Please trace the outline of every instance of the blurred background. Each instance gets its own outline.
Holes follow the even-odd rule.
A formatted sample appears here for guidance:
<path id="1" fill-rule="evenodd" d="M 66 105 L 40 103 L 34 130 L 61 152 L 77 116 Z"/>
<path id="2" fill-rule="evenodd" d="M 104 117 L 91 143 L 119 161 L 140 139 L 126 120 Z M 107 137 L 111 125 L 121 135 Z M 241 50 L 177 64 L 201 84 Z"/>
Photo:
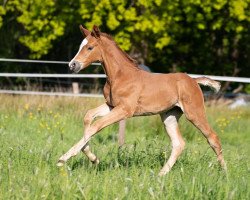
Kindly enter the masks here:
<path id="1" fill-rule="evenodd" d="M 68 61 L 75 55 L 83 38 L 79 30 L 80 24 L 91 30 L 94 24 L 98 25 L 102 31 L 112 35 L 121 48 L 141 64 L 149 67 L 152 72 L 162 73 L 175 72 L 184 72 L 194 74 L 245 77 L 250 77 L 250 0 L 217 0 L 213 1 L 189 0 L 140 0 L 136 1 L 118 0 L 102 0 L 98 1 L 86 0 L 3 0 L 0 6 L 0 58 L 26 59 Z M 96 78 L 92 79 L 86 78 L 67 78 L 17 77 L 1 76 L 0 81 L 1 89 L 21 89 L 51 91 L 64 91 L 71 90 L 73 82 L 77 82 L 81 92 L 95 92 L 100 93 L 105 79 Z M 7 62 L 3 60 L 0 64 L 0 73 L 49 73 L 54 74 L 69 73 L 67 64 L 61 64 L 20 62 Z M 250 84 L 235 82 L 223 82 L 222 94 L 242 93 L 246 94 L 250 93 Z M 104 74 L 102 68 L 97 65 L 91 66 L 82 73 Z"/>

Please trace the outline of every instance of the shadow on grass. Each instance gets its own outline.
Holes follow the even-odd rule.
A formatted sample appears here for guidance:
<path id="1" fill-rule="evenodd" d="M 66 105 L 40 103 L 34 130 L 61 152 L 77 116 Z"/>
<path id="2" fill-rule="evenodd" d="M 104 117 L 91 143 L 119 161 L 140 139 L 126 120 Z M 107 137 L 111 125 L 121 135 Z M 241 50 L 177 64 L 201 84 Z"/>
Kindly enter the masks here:
<path id="1" fill-rule="evenodd" d="M 91 168 L 96 167 L 97 172 L 98 171 L 102 171 L 120 168 L 131 168 L 132 166 L 137 167 L 141 167 L 146 166 L 152 168 L 161 166 L 165 163 L 166 159 L 170 154 L 170 152 L 165 152 L 167 151 L 162 148 L 158 148 L 153 145 L 150 144 L 143 148 L 143 149 L 139 147 L 137 143 L 132 144 L 134 145 L 124 146 L 117 149 L 110 149 L 107 154 L 103 157 L 98 165 L 94 166 L 93 165 L 90 161 L 83 157 L 83 158 L 76 160 L 74 160 L 71 166 L 72 171 L 73 170 L 77 170 L 77 169 L 82 167 L 87 168 Z"/>
<path id="2" fill-rule="evenodd" d="M 158 147 L 154 144 L 149 144 L 141 148 L 140 144 L 135 143 L 132 145 L 126 145 L 120 148 L 116 149 L 115 148 L 109 149 L 105 156 L 102 156 L 99 165 L 94 165 L 85 157 L 75 160 L 77 159 L 72 160 L 70 167 L 71 166 L 72 171 L 77 170 L 81 168 L 88 170 L 99 172 L 110 170 L 120 169 L 139 168 L 150 168 L 152 169 L 157 168 L 157 169 L 161 168 L 169 157 L 171 152 L 170 147 L 166 152 L 166 148 Z M 194 155 L 193 150 L 186 150 L 177 161 L 173 169 L 183 170 L 188 169 L 189 173 L 193 173 L 211 169 L 215 172 L 221 170 L 217 162 L 215 157 L 210 152 L 209 148 L 204 151 Z"/>

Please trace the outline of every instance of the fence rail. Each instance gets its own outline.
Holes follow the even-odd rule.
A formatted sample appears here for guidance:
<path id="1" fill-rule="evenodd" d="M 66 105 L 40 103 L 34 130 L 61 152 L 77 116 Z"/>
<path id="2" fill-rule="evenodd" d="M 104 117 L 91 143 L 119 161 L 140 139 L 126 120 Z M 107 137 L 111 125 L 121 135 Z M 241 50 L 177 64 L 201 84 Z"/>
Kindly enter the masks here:
<path id="1" fill-rule="evenodd" d="M 106 74 L 49 74 L 27 73 L 0 73 L 0 77 L 19 77 L 34 78 L 32 77 L 39 78 L 106 78 Z M 103 95 L 99 94 L 82 94 L 84 93 L 78 94 L 70 93 L 48 92 L 24 91 L 8 90 L 0 90 L 0 93 L 13 94 L 19 94 L 34 95 L 65 96 L 69 96 L 90 97 L 103 97 Z M 250 83 L 250 78 L 244 77 L 237 77 L 219 76 L 209 75 L 191 74 L 187 74 L 190 76 L 194 78 L 205 76 L 210 78 L 214 80 L 223 81 L 235 82 L 246 83 Z M 37 63 L 58 64 L 68 64 L 68 62 L 64 61 L 56 61 L 40 60 L 18 59 L 17 59 L 0 58 L 0 62 L 11 62 L 32 63 Z M 99 63 L 94 63 L 91 65 L 102 65 Z"/>
<path id="2" fill-rule="evenodd" d="M 28 73 L 0 73 L 0 77 L 26 77 L 30 78 L 32 77 L 49 78 L 106 78 L 106 75 L 104 74 L 46 74 Z"/>
<path id="3" fill-rule="evenodd" d="M 29 91 L 13 90 L 0 90 L 0 94 L 11 94 L 28 95 L 36 95 L 53 96 L 58 96 L 75 97 L 90 97 L 99 98 L 104 96 L 101 94 L 82 93 L 78 94 L 71 93 L 57 92 L 45 92 Z"/>
<path id="4" fill-rule="evenodd" d="M 14 62 L 29 63 L 39 63 L 44 64 L 42 63 L 51 64 L 67 64 L 70 62 L 64 61 L 56 61 L 40 60 L 24 59 L 14 59 L 4 58 L 0 58 L 0 62 Z M 99 63 L 92 63 L 92 65 L 102 65 Z"/>
<path id="5" fill-rule="evenodd" d="M 193 78 L 202 77 L 204 76 L 210 78 L 214 80 L 220 81 L 233 82 L 249 83 L 250 83 L 250 78 L 244 77 L 236 77 L 222 76 L 206 75 L 191 74 L 187 74 Z"/>
<path id="6" fill-rule="evenodd" d="M 0 77 L 29 77 L 52 78 L 106 78 L 106 75 L 104 74 L 48 74 L 22 73 L 0 73 Z M 187 74 L 193 78 L 195 78 L 205 76 L 214 80 L 222 81 L 237 82 L 246 83 L 250 83 L 250 78 L 242 77 L 237 77 L 221 76 L 207 75 L 191 74 Z"/>

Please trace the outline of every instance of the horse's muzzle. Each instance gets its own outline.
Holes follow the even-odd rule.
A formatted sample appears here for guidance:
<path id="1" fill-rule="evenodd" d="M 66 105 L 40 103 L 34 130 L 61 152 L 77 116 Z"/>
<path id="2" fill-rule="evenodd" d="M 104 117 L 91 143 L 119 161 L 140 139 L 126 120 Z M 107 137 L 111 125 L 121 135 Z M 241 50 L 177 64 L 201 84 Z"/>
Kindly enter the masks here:
<path id="1" fill-rule="evenodd" d="M 74 73 L 78 73 L 81 69 L 81 63 L 77 61 L 72 61 L 71 63 L 70 61 L 69 67 L 73 74 Z"/>

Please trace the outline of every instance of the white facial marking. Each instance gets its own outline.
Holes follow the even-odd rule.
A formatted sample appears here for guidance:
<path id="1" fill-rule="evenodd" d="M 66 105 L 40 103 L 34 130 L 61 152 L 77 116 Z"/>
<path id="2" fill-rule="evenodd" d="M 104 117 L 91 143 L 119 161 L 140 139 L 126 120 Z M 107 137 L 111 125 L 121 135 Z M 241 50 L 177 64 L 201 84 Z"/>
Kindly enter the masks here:
<path id="1" fill-rule="evenodd" d="M 78 55 L 82 49 L 88 42 L 89 41 L 85 38 L 82 42 L 77 53 L 74 57 L 69 63 L 69 65 L 70 67 L 72 63 Z"/>
<path id="2" fill-rule="evenodd" d="M 79 51 L 88 43 L 88 40 L 85 38 L 82 42 L 80 46 Z"/>

